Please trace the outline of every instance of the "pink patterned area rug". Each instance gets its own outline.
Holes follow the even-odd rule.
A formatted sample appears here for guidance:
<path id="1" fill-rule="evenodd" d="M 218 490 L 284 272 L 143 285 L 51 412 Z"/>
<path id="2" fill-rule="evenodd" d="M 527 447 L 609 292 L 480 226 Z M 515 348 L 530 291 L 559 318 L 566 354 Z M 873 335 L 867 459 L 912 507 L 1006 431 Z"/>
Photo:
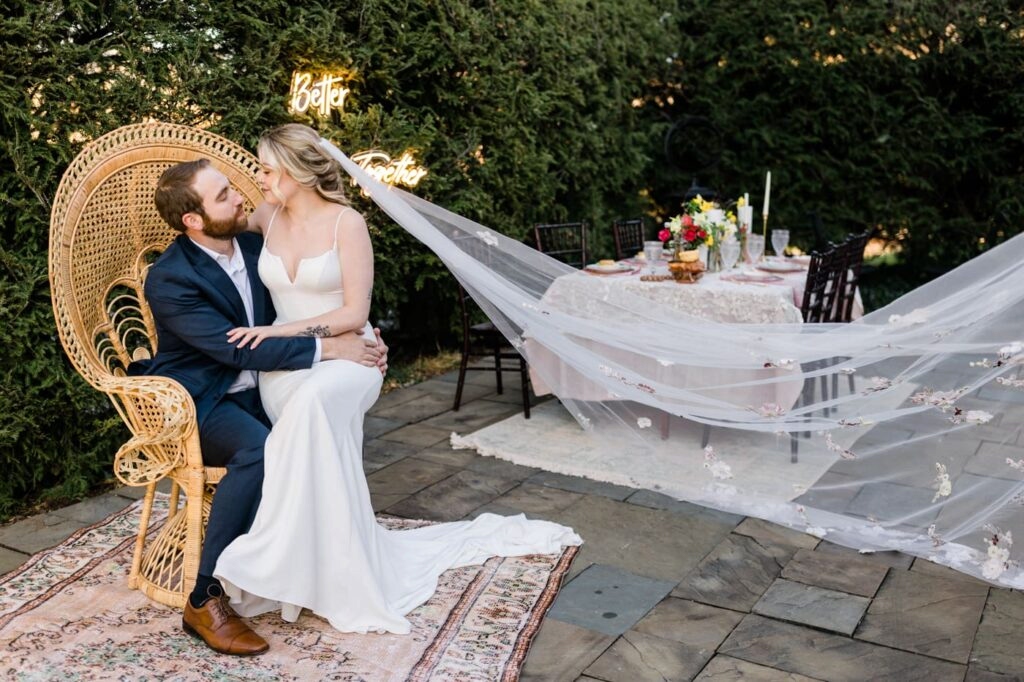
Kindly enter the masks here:
<path id="1" fill-rule="evenodd" d="M 322 618 L 304 613 L 296 623 L 286 623 L 273 613 L 251 619 L 252 627 L 270 642 L 270 651 L 258 657 L 244 658 L 219 655 L 181 630 L 181 612 L 148 600 L 143 594 L 126 586 L 138 518 L 138 502 L 99 523 L 81 530 L 57 547 L 35 555 L 20 568 L 0 578 L 0 678 L 25 680 L 160 679 L 189 680 L 232 679 L 259 680 L 516 680 L 529 647 L 578 549 L 569 547 L 561 554 L 492 559 L 482 565 L 451 570 L 442 575 L 436 595 L 409 615 L 414 631 L 404 636 L 385 634 L 357 635 L 336 633 Z M 425 522 L 380 518 L 390 528 L 414 527 Z M 166 515 L 167 498 L 160 497 L 153 516 L 158 524 Z"/>

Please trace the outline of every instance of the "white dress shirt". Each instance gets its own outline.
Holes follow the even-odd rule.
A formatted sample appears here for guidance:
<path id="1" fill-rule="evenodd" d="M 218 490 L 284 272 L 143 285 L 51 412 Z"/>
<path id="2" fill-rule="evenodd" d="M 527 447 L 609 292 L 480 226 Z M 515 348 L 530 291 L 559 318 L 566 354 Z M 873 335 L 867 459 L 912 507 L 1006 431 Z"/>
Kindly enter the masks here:
<path id="1" fill-rule="evenodd" d="M 208 255 L 221 267 L 231 280 L 239 294 L 244 306 L 249 327 L 254 326 L 253 297 L 250 283 L 244 258 L 236 239 L 232 239 L 233 252 L 230 257 L 210 249 L 196 241 L 192 240 L 195 245 Z M 258 373 L 254 370 L 241 370 L 238 376 L 228 389 L 227 393 L 234 393 L 257 387 Z M 315 338 L 316 348 L 314 358 L 314 363 L 319 362 L 321 355 L 321 342 L 320 338 Z"/>
<path id="2" fill-rule="evenodd" d="M 232 281 L 244 305 L 248 326 L 254 326 L 253 300 L 250 282 L 247 273 L 246 265 L 240 248 L 236 240 L 232 239 L 233 252 L 230 258 L 203 245 L 193 240 L 194 244 L 213 259 L 224 271 Z M 228 389 L 227 393 L 234 393 L 257 387 L 257 373 L 253 370 L 241 370 L 238 376 Z"/>

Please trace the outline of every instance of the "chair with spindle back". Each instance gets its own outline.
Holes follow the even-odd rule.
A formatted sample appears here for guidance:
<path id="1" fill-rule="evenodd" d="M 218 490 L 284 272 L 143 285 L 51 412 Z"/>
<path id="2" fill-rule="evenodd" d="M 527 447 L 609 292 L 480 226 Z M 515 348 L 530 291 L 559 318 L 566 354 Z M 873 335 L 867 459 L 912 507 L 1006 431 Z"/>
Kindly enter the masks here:
<path id="1" fill-rule="evenodd" d="M 503 393 L 503 372 L 515 372 L 519 374 L 521 398 L 525 418 L 530 419 L 530 382 L 527 362 L 523 356 L 511 346 L 497 327 L 490 320 L 474 321 L 473 314 L 477 307 L 465 289 L 459 284 L 458 293 L 462 331 L 462 343 L 453 412 L 460 409 L 467 371 L 486 371 L 495 373 L 496 391 L 499 395 Z M 489 357 L 493 361 L 492 365 L 471 365 L 470 360 L 474 357 Z"/>
<path id="2" fill-rule="evenodd" d="M 574 267 L 583 268 L 587 263 L 587 225 L 585 222 L 546 224 L 534 224 L 535 247 L 540 251 L 556 259 Z"/>
<path id="3" fill-rule="evenodd" d="M 836 259 L 834 266 L 836 272 L 835 297 L 831 314 L 828 321 L 842 323 L 852 322 L 852 315 L 857 296 L 865 249 L 869 233 L 866 231 L 859 234 L 850 234 L 842 243 L 835 245 Z M 838 396 L 839 378 L 837 373 L 832 375 L 832 396 Z M 851 394 L 855 389 L 854 377 L 851 373 L 848 377 L 848 387 Z"/>
<path id="4" fill-rule="evenodd" d="M 837 249 L 832 248 L 823 252 L 812 252 L 808 268 L 801 307 L 801 313 L 805 323 L 819 323 L 832 321 L 836 304 L 841 276 L 839 254 Z"/>
<path id="5" fill-rule="evenodd" d="M 128 584 L 166 606 L 182 607 L 194 583 L 212 492 L 226 470 L 203 466 L 193 400 L 177 381 L 160 376 L 128 377 L 125 370 L 132 361 L 153 356 L 158 344 L 152 315 L 142 293 L 149 264 L 178 234 L 159 217 L 153 199 L 157 179 L 170 165 L 206 156 L 244 197 L 248 210 L 263 199 L 256 178 L 258 160 L 243 148 L 208 131 L 174 124 L 149 123 L 124 126 L 89 143 L 67 168 L 56 193 L 50 220 L 49 269 L 52 301 L 60 340 L 75 368 L 86 381 L 109 397 L 132 435 L 113 456 L 114 474 L 125 485 L 146 487 Z M 165 477 L 172 481 L 168 519 L 154 537 L 148 538 L 157 482 Z M 184 509 L 180 509 L 180 493 L 184 492 Z"/>
<path id="6" fill-rule="evenodd" d="M 841 281 L 840 258 L 837 248 L 831 248 L 824 252 L 812 251 L 806 278 L 801 306 L 801 315 L 805 323 L 821 323 L 830 322 L 835 310 Z M 800 400 L 806 403 L 813 398 L 814 382 L 812 378 L 805 382 L 803 393 Z M 822 399 L 826 399 L 828 388 L 828 378 L 823 375 L 820 380 Z M 795 434 L 791 441 L 792 461 L 796 462 L 797 440 Z M 819 366 L 815 363 L 802 369 L 815 369 Z M 804 432 L 805 437 L 810 437 L 810 432 Z"/>
<path id="7" fill-rule="evenodd" d="M 863 266 L 864 254 L 869 232 L 849 235 L 842 244 L 836 245 L 838 262 L 836 266 L 840 273 L 841 280 L 837 288 L 836 300 L 831 321 L 838 322 L 851 322 L 853 309 L 855 301 L 861 273 Z"/>
<path id="8" fill-rule="evenodd" d="M 503 372 L 518 372 L 524 417 L 530 419 L 530 382 L 528 365 L 524 357 L 512 346 L 498 327 L 484 315 L 482 309 L 456 278 L 457 292 L 462 331 L 462 343 L 453 412 L 460 409 L 467 371 L 481 371 L 494 372 L 497 394 L 503 394 Z M 488 244 L 475 235 L 461 235 L 453 238 L 453 242 L 458 248 L 489 268 L 493 265 L 492 258 L 493 254 Z M 471 358 L 489 357 L 494 364 L 470 365 Z"/>
<path id="9" fill-rule="evenodd" d="M 629 257 L 634 256 L 643 251 L 644 245 L 644 222 L 642 217 L 638 218 L 614 220 L 612 227 L 617 260 L 622 260 Z"/>

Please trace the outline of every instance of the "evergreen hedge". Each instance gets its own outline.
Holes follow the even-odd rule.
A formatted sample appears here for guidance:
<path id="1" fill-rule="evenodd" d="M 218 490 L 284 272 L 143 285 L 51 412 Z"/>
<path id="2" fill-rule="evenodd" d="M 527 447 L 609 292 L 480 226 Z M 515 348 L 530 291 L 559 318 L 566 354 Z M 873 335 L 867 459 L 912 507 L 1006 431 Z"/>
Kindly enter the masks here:
<path id="1" fill-rule="evenodd" d="M 515 0 L 500 3 L 395 1 L 390 3 L 194 2 L 139 0 L 36 2 L 13 0 L 0 21 L 0 200 L 3 204 L 0 244 L 0 344 L 4 349 L 0 399 L 0 518 L 39 493 L 58 500 L 78 496 L 108 475 L 111 455 L 125 436 L 105 399 L 87 387 L 67 365 L 55 334 L 45 275 L 49 206 L 63 170 L 85 142 L 121 125 L 152 119 L 206 126 L 252 149 L 262 130 L 290 119 L 286 99 L 293 70 L 348 70 L 353 76 L 345 112 L 329 121 L 306 119 L 347 150 L 378 148 L 395 153 L 411 147 L 430 174 L 415 190 L 422 196 L 519 238 L 536 222 L 584 218 L 599 226 L 643 209 L 639 191 L 657 146 L 659 121 L 631 103 L 646 91 L 649 64 L 664 58 L 675 42 L 674 27 L 663 22 L 659 1 L 633 6 L 610 0 L 592 2 Z M 449 276 L 434 256 L 365 203 L 377 253 L 374 312 L 393 321 L 388 340 L 396 352 L 450 340 L 454 297 Z"/>
<path id="2" fill-rule="evenodd" d="M 812 245 L 805 212 L 819 211 L 832 238 L 867 227 L 902 246 L 900 273 L 907 287 L 1019 231 L 1024 62 L 1021 11 L 1005 1 L 874 0 L 864 2 L 696 0 L 690 2 L 595 0 L 416 1 L 370 3 L 113 0 L 10 1 L 0 19 L 0 342 L 0 517 L 40 494 L 58 499 L 77 496 L 108 475 L 111 454 L 125 436 L 108 404 L 69 369 L 55 335 L 46 278 L 46 251 L 50 202 L 62 172 L 84 143 L 121 125 L 151 119 L 206 126 L 252 149 L 263 129 L 288 120 L 286 97 L 292 70 L 349 69 L 353 78 L 345 112 L 326 122 L 305 118 L 346 149 L 413 150 L 430 173 L 415 193 L 513 236 L 524 238 L 533 222 L 586 218 L 594 227 L 598 257 L 610 252 L 609 221 L 646 211 L 658 222 L 675 209 L 691 175 L 672 169 L 660 155 L 665 131 L 681 115 L 706 117 L 723 133 L 723 143 L 693 139 L 697 152 L 718 158 L 718 166 L 700 179 L 731 198 L 747 190 L 759 206 L 764 170 L 773 170 L 772 225 L 790 228 L 798 245 Z M 398 352 L 450 342 L 453 304 L 450 280 L 437 259 L 364 203 L 378 251 L 374 311 L 394 324 L 388 340 Z"/>
<path id="3" fill-rule="evenodd" d="M 753 3 L 737 0 L 699 0 L 680 4 L 676 12 L 682 38 L 671 64 L 666 64 L 661 76 L 665 86 L 657 94 L 670 118 L 688 115 L 706 117 L 724 134 L 719 166 L 700 180 L 734 197 L 746 190 L 759 208 L 767 169 L 773 172 L 770 226 L 790 228 L 793 241 L 808 249 L 816 243 L 808 213 L 820 214 L 827 239 L 866 229 L 900 247 L 899 267 L 880 270 L 864 294 L 880 304 L 1020 232 L 1024 210 L 1024 13 L 1019 4 L 1000 0 L 909 0 L 854 2 L 799 0 Z M 678 174 L 653 178 L 656 196 L 665 198 L 690 176 Z"/>

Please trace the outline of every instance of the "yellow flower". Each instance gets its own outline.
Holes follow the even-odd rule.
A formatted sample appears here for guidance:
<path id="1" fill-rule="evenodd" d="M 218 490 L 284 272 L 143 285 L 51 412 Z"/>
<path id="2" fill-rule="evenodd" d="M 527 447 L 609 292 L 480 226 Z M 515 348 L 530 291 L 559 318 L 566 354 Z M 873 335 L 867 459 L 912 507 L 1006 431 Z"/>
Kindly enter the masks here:
<path id="1" fill-rule="evenodd" d="M 737 207 L 741 207 L 746 206 L 746 201 L 744 197 L 740 197 L 737 201 Z"/>
<path id="2" fill-rule="evenodd" d="M 713 247 L 714 245 L 714 237 L 709 234 L 706 243 L 708 247 Z"/>

